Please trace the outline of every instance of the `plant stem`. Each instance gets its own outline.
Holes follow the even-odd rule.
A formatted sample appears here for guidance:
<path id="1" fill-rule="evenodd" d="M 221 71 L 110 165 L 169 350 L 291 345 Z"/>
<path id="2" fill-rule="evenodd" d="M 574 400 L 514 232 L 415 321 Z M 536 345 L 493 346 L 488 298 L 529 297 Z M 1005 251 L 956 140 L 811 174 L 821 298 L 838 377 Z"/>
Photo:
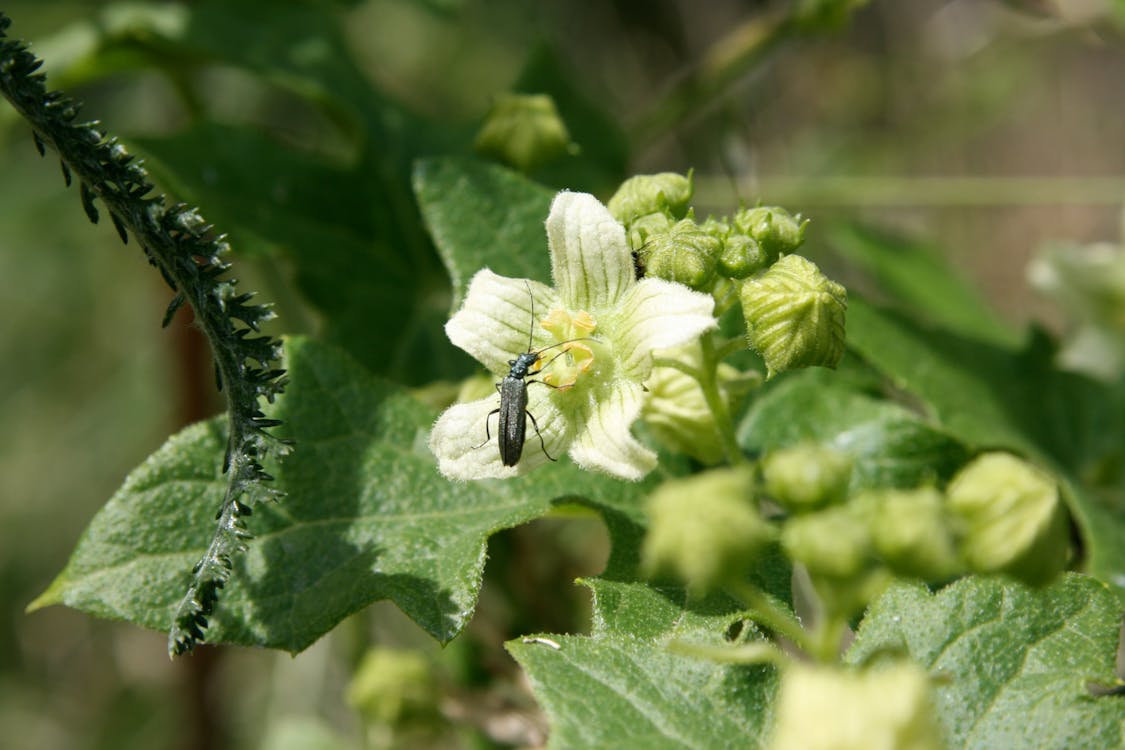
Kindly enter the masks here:
<path id="1" fill-rule="evenodd" d="M 761 60 L 769 51 L 794 30 L 788 14 L 783 11 L 765 13 L 737 26 L 711 46 L 695 68 L 678 82 L 663 98 L 630 129 L 631 140 L 639 152 L 666 133 L 669 129 L 704 109 L 732 83 Z"/>
<path id="2" fill-rule="evenodd" d="M 745 462 L 745 457 L 737 442 L 731 417 L 726 404 L 719 391 L 717 371 L 721 359 L 716 353 L 714 334 L 709 332 L 701 337 L 702 355 L 703 359 L 698 380 L 706 402 L 714 418 L 716 427 L 719 432 L 728 463 L 732 466 L 740 465 Z"/>
<path id="3" fill-rule="evenodd" d="M 840 655 L 840 647 L 844 633 L 847 628 L 847 621 L 839 616 L 826 615 L 814 629 L 809 641 L 808 653 L 814 657 L 818 662 L 828 664 L 835 663 Z"/>
<path id="4" fill-rule="evenodd" d="M 676 654 L 728 664 L 770 664 L 781 666 L 791 661 L 791 657 L 771 642 L 767 641 L 755 641 L 747 643 L 721 646 L 673 640 L 666 645 L 669 651 Z"/>
<path id="5" fill-rule="evenodd" d="M 752 612 L 752 619 L 790 641 L 805 653 L 814 654 L 819 644 L 813 640 L 792 612 L 778 604 L 775 599 L 767 595 L 752 584 L 741 582 L 730 587 L 730 591 L 738 597 Z"/>
<path id="6" fill-rule="evenodd" d="M 671 358 L 659 357 L 653 357 L 653 363 L 654 367 L 667 367 L 675 369 L 698 381 L 702 381 L 702 373 L 697 369 L 685 362 Z"/>
<path id="7" fill-rule="evenodd" d="M 746 340 L 741 337 L 736 337 L 725 342 L 716 348 L 716 359 L 717 363 L 725 359 L 733 353 L 745 350 L 747 346 Z"/>

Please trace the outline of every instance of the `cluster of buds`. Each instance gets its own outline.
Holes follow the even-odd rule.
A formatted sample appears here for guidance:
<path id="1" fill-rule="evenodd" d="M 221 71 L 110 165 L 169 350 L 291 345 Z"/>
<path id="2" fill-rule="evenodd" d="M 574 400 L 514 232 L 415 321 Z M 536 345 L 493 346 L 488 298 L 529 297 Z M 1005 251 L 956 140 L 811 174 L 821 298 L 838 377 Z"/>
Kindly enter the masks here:
<path id="1" fill-rule="evenodd" d="M 944 491 L 931 487 L 849 492 L 853 463 L 847 455 L 821 445 L 801 444 L 765 455 L 757 476 L 747 468 L 714 470 L 685 479 L 666 482 L 650 499 L 650 530 L 643 553 L 650 572 L 672 572 L 695 589 L 706 590 L 745 576 L 767 542 L 778 538 L 788 557 L 805 568 L 828 613 L 845 618 L 858 614 L 895 576 L 940 583 L 965 573 L 1003 573 L 1030 584 L 1045 584 L 1066 567 L 1069 551 L 1067 516 L 1057 483 L 1049 474 L 1008 453 L 984 453 L 961 469 Z M 779 519 L 767 520 L 758 507 L 762 497 L 779 504 L 786 513 Z"/>
<path id="2" fill-rule="evenodd" d="M 612 216 L 624 225 L 639 275 L 667 279 L 720 298 L 734 285 L 746 322 L 748 344 L 762 356 L 769 376 L 787 370 L 811 366 L 835 367 L 844 352 L 844 325 L 847 301 L 845 288 L 824 276 L 814 263 L 794 252 L 803 245 L 808 222 L 777 206 L 744 207 L 729 217 L 710 217 L 699 223 L 689 205 L 694 191 L 690 174 L 662 173 L 633 177 L 625 182 L 607 204 Z"/>
<path id="3" fill-rule="evenodd" d="M 818 591 L 832 594 L 838 613 L 848 617 L 861 609 L 892 575 L 940 583 L 965 572 L 1006 574 L 1033 585 L 1049 582 L 1069 562 L 1068 520 L 1058 484 L 1051 476 L 1027 462 L 1008 453 L 984 453 L 961 469 L 943 492 L 934 487 L 871 490 L 849 495 L 850 461 L 844 455 L 818 445 L 799 445 L 766 455 L 762 462 L 765 492 L 790 513 L 779 534 L 788 556 L 805 567 Z"/>

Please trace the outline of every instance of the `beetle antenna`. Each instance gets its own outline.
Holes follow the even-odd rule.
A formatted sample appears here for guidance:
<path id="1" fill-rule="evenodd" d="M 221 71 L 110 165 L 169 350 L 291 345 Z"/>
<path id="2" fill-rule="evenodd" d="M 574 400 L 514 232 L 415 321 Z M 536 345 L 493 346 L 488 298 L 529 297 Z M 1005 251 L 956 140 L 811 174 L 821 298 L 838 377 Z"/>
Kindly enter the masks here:
<path id="1" fill-rule="evenodd" d="M 534 297 L 531 291 L 529 282 L 525 279 L 525 285 L 529 294 L 531 318 L 529 328 L 529 341 L 527 349 L 527 353 L 532 351 L 533 336 L 533 332 L 535 324 L 534 303 Z"/>

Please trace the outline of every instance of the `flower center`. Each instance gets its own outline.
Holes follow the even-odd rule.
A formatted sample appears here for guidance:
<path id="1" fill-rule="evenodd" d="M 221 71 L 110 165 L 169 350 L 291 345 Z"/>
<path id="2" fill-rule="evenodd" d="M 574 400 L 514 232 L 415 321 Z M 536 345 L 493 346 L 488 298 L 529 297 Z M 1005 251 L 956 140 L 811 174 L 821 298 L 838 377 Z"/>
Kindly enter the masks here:
<path id="1" fill-rule="evenodd" d="M 541 378 L 543 382 L 561 389 L 566 389 L 575 385 L 580 375 L 590 370 L 595 360 L 594 351 L 588 344 L 597 324 L 594 318 L 586 311 L 580 311 L 574 315 L 563 309 L 554 309 L 541 322 L 542 327 L 553 335 L 560 342 L 545 349 L 539 363 L 539 369 L 549 367 L 549 371 Z"/>

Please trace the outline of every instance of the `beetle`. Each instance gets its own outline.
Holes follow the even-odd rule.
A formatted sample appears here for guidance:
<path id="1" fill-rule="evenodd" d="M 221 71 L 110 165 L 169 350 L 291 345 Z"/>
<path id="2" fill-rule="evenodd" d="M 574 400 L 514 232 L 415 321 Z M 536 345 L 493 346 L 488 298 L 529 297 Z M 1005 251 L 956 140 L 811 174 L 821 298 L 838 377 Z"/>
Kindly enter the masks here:
<path id="1" fill-rule="evenodd" d="M 539 383 L 554 388 L 560 387 L 538 380 L 527 380 L 533 368 L 542 358 L 543 352 L 587 337 L 573 339 L 536 350 L 531 349 L 535 317 L 534 312 L 534 298 L 528 283 L 528 292 L 531 303 L 531 325 L 529 329 L 527 351 L 520 353 L 513 359 L 508 361 L 509 373 L 495 386 L 500 396 L 500 406 L 486 415 L 486 440 L 475 448 L 480 448 L 491 440 L 489 421 L 492 415 L 498 414 L 498 444 L 502 465 L 509 467 L 516 466 L 521 458 L 526 437 L 526 419 L 530 419 L 540 441 L 543 453 L 550 461 L 557 461 L 547 451 L 535 417 L 527 408 L 528 393 L 527 388 L 530 383 Z"/>

